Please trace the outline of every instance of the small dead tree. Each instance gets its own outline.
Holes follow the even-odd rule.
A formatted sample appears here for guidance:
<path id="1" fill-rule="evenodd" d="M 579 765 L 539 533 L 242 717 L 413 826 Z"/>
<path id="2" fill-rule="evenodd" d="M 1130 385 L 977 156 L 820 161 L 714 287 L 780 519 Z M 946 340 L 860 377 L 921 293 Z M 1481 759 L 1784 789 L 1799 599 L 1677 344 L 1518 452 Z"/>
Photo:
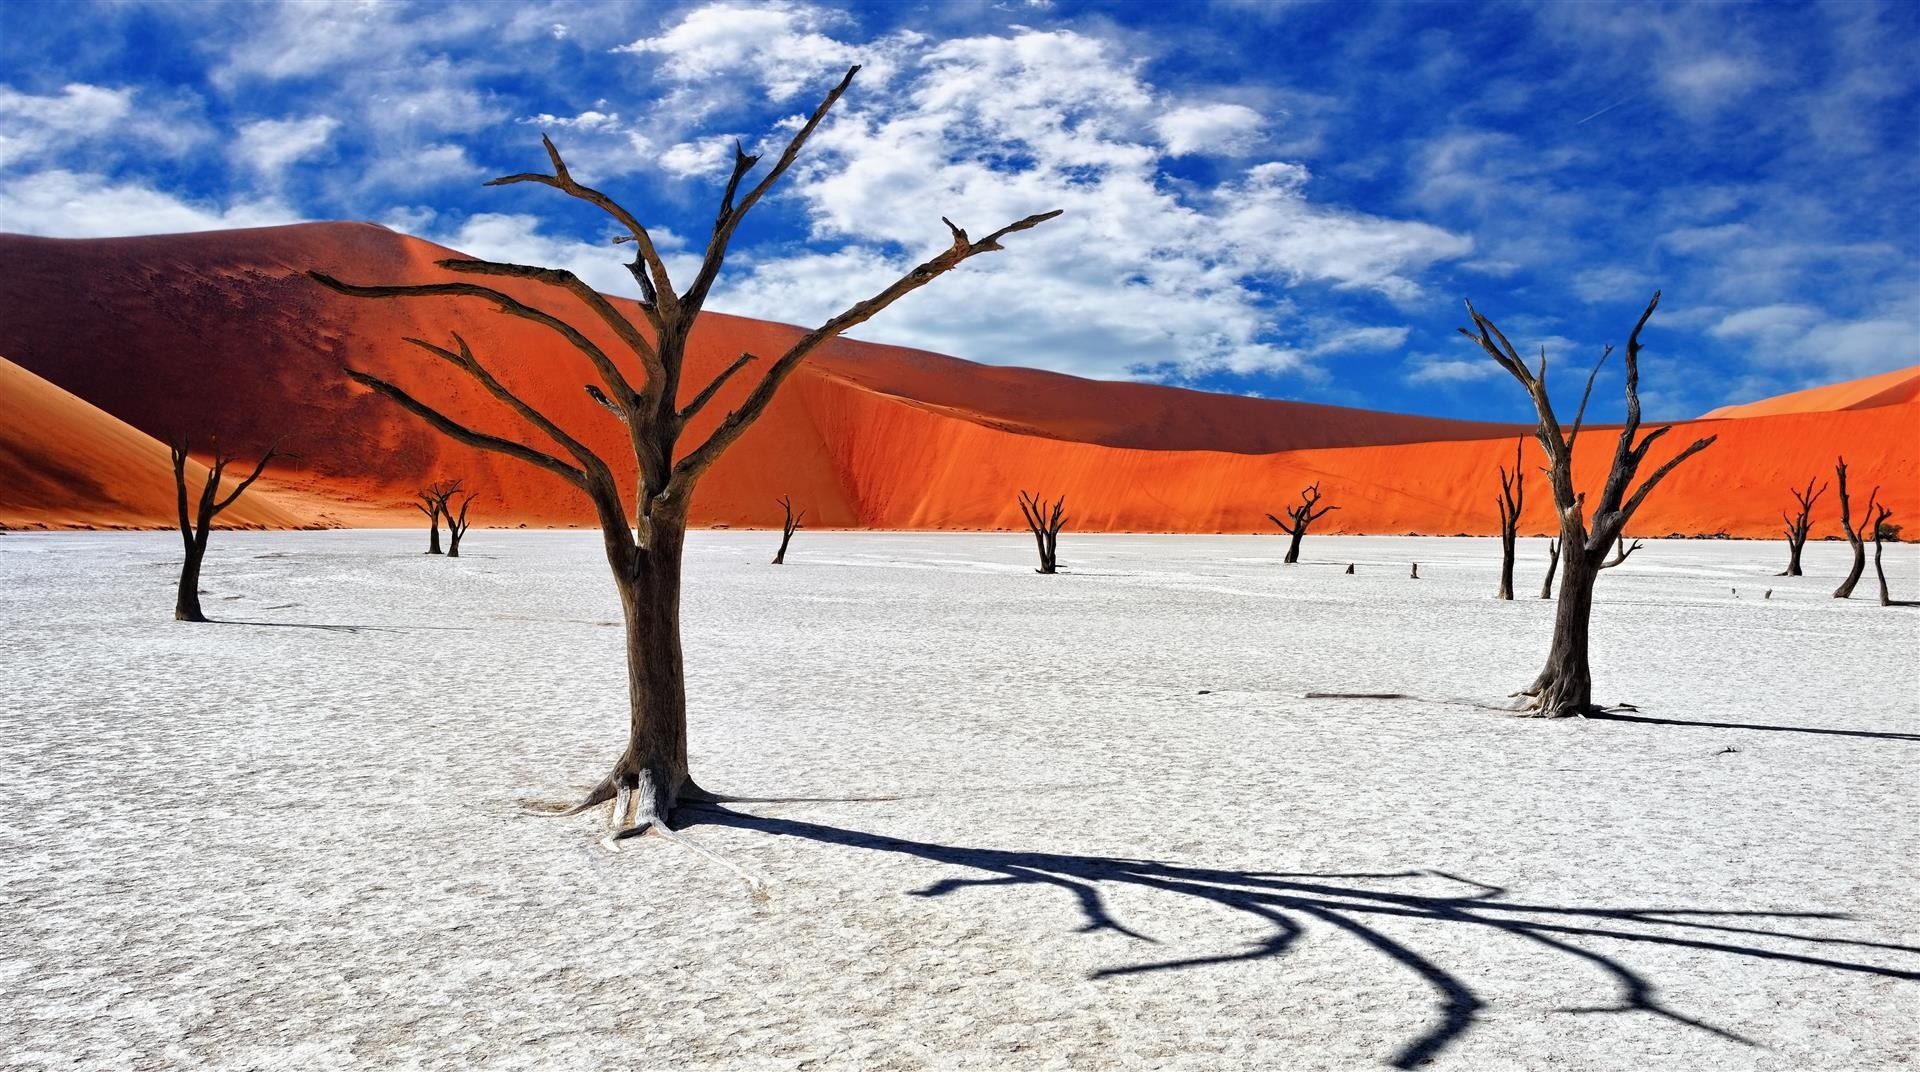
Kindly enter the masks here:
<path id="1" fill-rule="evenodd" d="M 1558 567 L 1560 556 L 1560 543 L 1557 538 L 1550 541 L 1549 548 L 1550 561 L 1548 570 L 1543 580 L 1539 596 L 1540 600 L 1551 598 L 1552 586 Z"/>
<path id="2" fill-rule="evenodd" d="M 1049 509 L 1037 495 L 1023 490 L 1019 494 L 1020 505 L 1027 525 L 1035 538 L 1041 565 L 1035 572 L 1045 574 L 1057 573 L 1057 538 L 1065 522 L 1063 494 Z"/>
<path id="3" fill-rule="evenodd" d="M 1630 555 L 1642 546 L 1639 540 L 1632 540 L 1630 544 L 1626 537 L 1622 535 L 1614 543 L 1614 557 L 1600 564 L 1596 569 L 1609 569 L 1620 565 L 1625 562 Z"/>
<path id="4" fill-rule="evenodd" d="M 1641 332 L 1657 307 L 1660 296 L 1656 291 L 1633 329 L 1625 346 L 1625 414 L 1607 479 L 1588 524 L 1585 492 L 1576 492 L 1573 480 L 1574 449 L 1595 378 L 1613 349 L 1608 346 L 1591 372 L 1570 432 L 1564 434 L 1550 399 L 1545 381 L 1547 357 L 1542 347 L 1537 370 L 1530 369 L 1498 327 L 1467 303 L 1474 329 L 1460 329 L 1526 389 L 1537 411 L 1537 437 L 1548 459 L 1547 469 L 1560 523 L 1560 540 L 1564 558 L 1551 647 L 1543 670 L 1520 695 L 1531 697 L 1526 712 L 1550 718 L 1580 714 L 1592 709 L 1589 643 L 1594 584 L 1607 552 L 1653 489 L 1682 462 L 1711 445 L 1717 437 L 1709 436 L 1692 443 L 1634 486 L 1650 447 L 1672 429 L 1664 424 L 1642 437 L 1638 377 Z"/>
<path id="5" fill-rule="evenodd" d="M 476 497 L 476 493 L 466 493 L 462 499 L 456 512 L 449 502 L 443 506 L 443 515 L 447 522 L 449 534 L 447 557 L 459 557 L 461 540 L 469 527 L 468 514 L 469 507 Z M 450 492 L 448 499 L 452 497 Z"/>
<path id="6" fill-rule="evenodd" d="M 439 524 L 443 517 L 452 522 L 448 502 L 460 490 L 461 480 L 436 482 L 416 492 L 413 507 L 428 517 L 430 528 L 430 544 L 426 554 L 443 555 Z"/>
<path id="7" fill-rule="evenodd" d="M 680 610 L 683 552 L 693 491 L 701 476 L 764 415 L 783 384 L 816 349 L 975 257 L 1003 249 L 1000 240 L 1043 224 L 1059 211 L 1031 215 L 976 239 L 946 220 L 951 243 L 892 282 L 795 339 L 699 442 L 683 447 L 681 434 L 757 356 L 744 353 L 691 395 L 682 389 L 688 343 L 739 226 L 789 169 L 858 72 L 854 66 L 795 130 L 774 164 L 755 181 L 748 181 L 759 159 L 738 146 L 708 239 L 687 287 L 678 290 L 648 228 L 618 201 L 574 177 L 550 138 L 542 138 L 551 171 L 507 175 L 487 185 L 538 184 L 591 204 L 612 218 L 619 229 L 614 241 L 632 244 L 636 256 L 627 267 L 641 291 L 637 317 L 630 317 L 570 271 L 468 258 L 444 258 L 437 266 L 466 279 L 400 285 L 350 283 L 310 270 L 316 282 L 341 294 L 368 299 L 477 298 L 507 315 L 532 322 L 562 338 L 597 372 L 597 390 L 625 428 L 635 463 L 636 486 L 625 492 L 607 461 L 524 400 L 482 363 L 458 334 L 449 347 L 410 337 L 406 342 L 472 378 L 486 393 L 559 448 L 558 454 L 464 425 L 395 384 L 350 367 L 346 375 L 461 443 L 518 459 L 553 474 L 579 490 L 596 511 L 609 569 L 620 595 L 625 627 L 629 696 L 626 744 L 606 774 L 567 815 L 613 801 L 609 839 L 646 832 L 687 844 L 668 824 L 679 803 L 723 800 L 694 782 L 689 770 Z M 618 343 L 607 348 L 563 317 L 471 277 L 513 280 L 576 302 Z"/>
<path id="8" fill-rule="evenodd" d="M 1519 519 L 1524 500 L 1524 485 L 1521 464 L 1521 453 L 1524 443 L 1523 439 L 1516 441 L 1516 459 L 1511 473 L 1504 465 L 1499 468 L 1501 490 L 1496 502 L 1500 510 L 1502 562 L 1497 599 L 1513 600 L 1513 577 Z"/>
<path id="9" fill-rule="evenodd" d="M 184 558 L 176 598 L 175 621 L 207 622 L 199 603 L 199 578 L 214 518 L 234 503 L 259 477 L 277 450 L 277 444 L 264 453 L 250 474 L 222 498 L 219 491 L 224 472 L 233 460 L 220 449 L 216 440 L 213 460 L 194 509 L 190 514 L 186 469 L 190 444 L 183 436 L 169 445 L 177 496 L 178 527 L 183 540 Z"/>
<path id="10" fill-rule="evenodd" d="M 1787 567 L 1776 576 L 1803 576 L 1801 562 L 1802 552 L 1810 531 L 1810 515 L 1814 504 L 1830 485 L 1823 483 L 1817 492 L 1813 487 L 1813 478 L 1809 478 L 1805 491 L 1789 488 L 1799 507 L 1797 515 L 1789 516 L 1784 510 L 1781 514 L 1789 547 L 1790 556 Z"/>
<path id="11" fill-rule="evenodd" d="M 1893 514 L 1884 504 L 1872 508 L 1871 524 L 1874 544 L 1873 562 L 1878 580 L 1881 605 L 1907 607 L 1920 605 L 1913 601 L 1900 601 L 1891 599 L 1882 561 L 1883 541 L 1896 533 L 1898 527 L 1886 524 Z"/>
<path id="12" fill-rule="evenodd" d="M 1856 528 L 1851 521 L 1851 505 L 1847 481 L 1847 466 L 1843 456 L 1837 459 L 1836 474 L 1841 527 L 1853 551 L 1853 559 L 1848 574 L 1833 594 L 1833 598 L 1850 598 L 1864 571 L 1865 563 L 1864 539 L 1866 534 L 1863 527 Z M 1879 489 L 1877 485 L 1870 495 L 1863 513 L 1863 522 L 1871 519 L 1874 513 Z"/>
<path id="13" fill-rule="evenodd" d="M 1289 548 L 1283 560 L 1284 564 L 1297 564 L 1302 540 L 1310 525 L 1329 512 L 1339 509 L 1338 505 L 1315 509 L 1322 497 L 1317 481 L 1301 491 L 1302 504 L 1284 509 L 1288 519 L 1284 522 L 1277 516 L 1270 513 L 1265 516 L 1290 537 Z"/>
<path id="14" fill-rule="evenodd" d="M 785 513 L 782 538 L 777 552 L 771 563 L 776 565 L 783 564 L 785 555 L 794 532 L 798 529 L 805 513 L 804 509 L 796 514 L 789 496 L 783 495 L 776 501 L 782 506 Z"/>

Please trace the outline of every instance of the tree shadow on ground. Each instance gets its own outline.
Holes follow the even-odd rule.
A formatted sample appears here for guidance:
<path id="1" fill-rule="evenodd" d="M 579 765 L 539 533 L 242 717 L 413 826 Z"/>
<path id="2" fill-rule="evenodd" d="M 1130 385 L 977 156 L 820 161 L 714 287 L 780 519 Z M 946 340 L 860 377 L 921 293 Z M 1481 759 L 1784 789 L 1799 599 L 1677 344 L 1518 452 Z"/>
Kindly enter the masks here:
<path id="1" fill-rule="evenodd" d="M 1804 933 L 1795 924 L 1850 919 L 1845 913 L 1728 911 L 1688 908 L 1568 906 L 1509 900 L 1507 889 L 1436 871 L 1337 874 L 1265 872 L 1189 866 L 1152 860 L 989 849 L 935 844 L 838 828 L 789 818 L 757 816 L 714 805 L 683 812 L 695 822 L 736 826 L 833 845 L 894 853 L 981 873 L 943 879 L 912 894 L 932 899 L 975 889 L 1050 886 L 1071 895 L 1082 918 L 1080 933 L 1113 932 L 1151 945 L 1155 940 L 1125 925 L 1108 910 L 1107 891 L 1128 887 L 1216 904 L 1261 922 L 1269 933 L 1243 948 L 1203 955 L 1156 959 L 1102 969 L 1092 979 L 1199 968 L 1282 956 L 1304 937 L 1309 920 L 1330 926 L 1415 975 L 1433 991 L 1438 1022 L 1422 1029 L 1389 1060 L 1402 1070 L 1424 1065 L 1466 1034 L 1488 1009 L 1465 975 L 1384 932 L 1381 925 L 1399 920 L 1484 929 L 1562 956 L 1603 974 L 1616 992 L 1596 1005 L 1558 1010 L 1572 1014 L 1644 1012 L 1736 1043 L 1754 1045 L 1749 1039 L 1666 1005 L 1654 984 L 1623 960 L 1580 944 L 1584 940 L 1615 941 L 1720 954 L 1732 961 L 1788 962 L 1841 972 L 1920 981 L 1920 959 L 1905 969 L 1843 958 L 1850 949 L 1920 957 L 1919 947 Z M 1393 889 L 1411 880 L 1437 877 L 1460 887 L 1457 896 L 1429 895 Z"/>
<path id="2" fill-rule="evenodd" d="M 1888 740 L 1920 741 L 1920 733 L 1909 733 L 1890 731 L 1874 731 L 1779 725 L 1730 723 L 1655 717 L 1609 710 L 1589 713 L 1585 717 L 1591 720 L 1597 720 L 1705 728 L 1812 734 Z"/>
<path id="3" fill-rule="evenodd" d="M 417 631 L 472 631 L 472 627 L 419 625 L 399 626 L 390 626 L 281 622 L 250 620 L 208 618 L 206 624 L 297 629 L 350 633 L 371 632 L 402 633 Z"/>

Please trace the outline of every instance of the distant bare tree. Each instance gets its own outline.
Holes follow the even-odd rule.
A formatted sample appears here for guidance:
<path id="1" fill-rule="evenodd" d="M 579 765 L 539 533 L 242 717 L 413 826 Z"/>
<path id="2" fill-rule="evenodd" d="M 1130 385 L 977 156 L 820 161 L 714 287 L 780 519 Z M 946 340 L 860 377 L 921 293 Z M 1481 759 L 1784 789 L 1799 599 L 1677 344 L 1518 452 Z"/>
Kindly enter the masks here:
<path id="1" fill-rule="evenodd" d="M 1560 522 L 1560 539 L 1564 559 L 1552 644 L 1545 666 L 1533 682 L 1519 694 L 1532 697 L 1525 711 L 1539 716 L 1556 717 L 1580 714 L 1592 709 L 1589 641 L 1594 584 L 1607 552 L 1653 489 L 1682 462 L 1716 442 L 1713 435 L 1693 442 L 1635 486 L 1635 480 L 1651 446 L 1672 429 L 1664 425 L 1637 439 L 1642 420 L 1637 385 L 1641 332 L 1657 307 L 1660 296 L 1656 291 L 1632 331 L 1626 346 L 1625 392 L 1626 412 L 1607 479 L 1588 528 L 1585 493 L 1574 490 L 1573 453 L 1595 377 L 1613 348 L 1608 347 L 1590 375 L 1570 433 L 1563 434 L 1546 388 L 1546 350 L 1541 351 L 1537 370 L 1530 369 L 1497 326 L 1466 303 L 1475 328 L 1460 329 L 1525 388 L 1535 406 L 1538 420 L 1536 434 L 1547 456 L 1549 477 Z"/>
<path id="2" fill-rule="evenodd" d="M 436 482 L 416 492 L 414 507 L 429 518 L 430 532 L 430 546 L 425 553 L 433 555 L 443 554 L 439 525 L 441 518 L 446 517 L 451 520 L 447 502 L 460 490 L 461 480 Z"/>
<path id="3" fill-rule="evenodd" d="M 1020 505 L 1028 527 L 1035 538 L 1041 565 L 1036 571 L 1043 574 L 1057 573 L 1057 537 L 1064 525 L 1064 495 L 1059 498 L 1049 510 L 1038 496 L 1024 490 L 1019 493 Z"/>
<path id="4" fill-rule="evenodd" d="M 755 181 L 747 181 L 759 159 L 737 146 L 731 171 L 690 285 L 677 290 L 651 233 L 629 209 L 573 176 L 551 139 L 542 139 L 552 171 L 507 175 L 488 185 L 537 184 L 558 190 L 604 211 L 619 227 L 615 242 L 631 243 L 636 255 L 627 267 L 641 292 L 636 317 L 631 317 L 570 271 L 466 258 L 444 258 L 437 266 L 462 276 L 501 278 L 578 302 L 614 340 L 621 360 L 569 321 L 511 294 L 467 279 L 402 285 L 362 285 L 310 271 L 316 282 L 342 294 L 370 299 L 473 298 L 560 336 L 594 368 L 605 400 L 624 426 L 635 463 L 635 487 L 627 493 L 606 461 L 498 379 L 456 334 L 452 349 L 414 338 L 409 343 L 461 371 L 566 456 L 467 427 L 394 384 L 355 368 L 347 375 L 465 445 L 504 454 L 549 472 L 580 490 L 597 512 L 608 566 L 620 595 L 625 625 L 629 696 L 627 745 L 573 812 L 613 801 L 608 847 L 626 835 L 648 832 L 689 845 L 668 824 L 678 804 L 721 799 L 692 780 L 689 770 L 680 606 L 684 541 L 695 484 L 768 410 L 782 384 L 822 345 L 873 318 L 892 304 L 979 255 L 1002 250 L 1001 239 L 1043 224 L 1059 212 L 1031 215 L 976 239 L 948 220 L 949 244 L 892 282 L 795 339 L 698 442 L 685 447 L 680 436 L 756 356 L 744 353 L 689 396 L 681 389 L 688 344 L 738 227 L 792 165 L 858 72 L 855 66 L 795 129 L 774 165 Z M 643 375 L 637 385 L 628 376 L 635 366 Z"/>
<path id="5" fill-rule="evenodd" d="M 190 444 L 183 436 L 169 445 L 177 496 L 178 527 L 183 540 L 184 558 L 177 591 L 175 619 L 179 621 L 206 622 L 199 600 L 199 576 L 209 540 L 212 520 L 230 506 L 257 480 L 277 450 L 277 444 L 264 453 L 250 474 L 222 499 L 218 494 L 224 471 L 234 461 L 215 444 L 214 459 L 198 497 L 197 505 L 190 515 L 186 470 Z"/>
<path id="6" fill-rule="evenodd" d="M 1540 600 L 1551 598 L 1552 586 L 1558 567 L 1560 556 L 1560 544 L 1558 538 L 1550 540 L 1549 551 L 1550 557 L 1549 568 L 1543 580 L 1539 596 Z"/>
<path id="7" fill-rule="evenodd" d="M 1630 544 L 1627 538 L 1622 535 L 1616 539 L 1614 546 L 1614 557 L 1598 565 L 1596 569 L 1606 569 L 1618 566 L 1625 562 L 1630 555 L 1642 546 L 1639 540 L 1632 540 Z"/>
<path id="8" fill-rule="evenodd" d="M 449 533 L 447 557 L 459 557 L 461 541 L 469 526 L 468 511 L 471 503 L 476 497 L 476 493 L 466 493 L 460 503 L 456 514 L 450 502 L 453 493 L 449 493 L 447 502 L 443 504 L 443 515 L 447 522 Z"/>
<path id="9" fill-rule="evenodd" d="M 1865 563 L 1864 541 L 1866 534 L 1864 527 L 1856 528 L 1851 521 L 1851 505 L 1847 481 L 1847 466 L 1843 456 L 1838 458 L 1836 468 L 1841 527 L 1853 551 L 1853 560 L 1847 576 L 1833 594 L 1833 598 L 1850 598 L 1864 571 Z M 1879 488 L 1877 484 L 1869 496 L 1863 516 L 1863 522 L 1873 517 Z"/>
<path id="10" fill-rule="evenodd" d="M 782 538 L 772 564 L 782 564 L 793 534 L 799 527 L 805 513 L 804 509 L 796 514 L 789 496 L 783 495 L 776 501 L 782 506 L 785 513 Z"/>
<path id="11" fill-rule="evenodd" d="M 1874 511 L 1871 522 L 1874 544 L 1873 560 L 1879 585 L 1880 600 L 1882 605 L 1907 607 L 1920 605 L 1914 601 L 1900 601 L 1891 598 L 1882 562 L 1882 542 L 1898 530 L 1898 526 L 1890 526 L 1886 523 L 1893 515 L 1891 510 L 1884 505 L 1870 508 Z"/>
<path id="12" fill-rule="evenodd" d="M 1327 513 L 1340 508 L 1335 506 L 1314 509 L 1322 498 L 1318 481 L 1301 491 L 1302 503 L 1298 506 L 1286 508 L 1287 521 L 1283 521 L 1277 516 L 1270 513 L 1265 516 L 1290 537 L 1289 548 L 1283 561 L 1284 565 L 1297 563 L 1302 540 L 1311 524 Z"/>
<path id="13" fill-rule="evenodd" d="M 1810 532 L 1810 515 L 1814 504 L 1830 485 L 1823 483 L 1817 492 L 1813 487 L 1813 478 L 1810 478 L 1804 491 L 1789 488 L 1799 507 L 1797 514 L 1791 517 L 1783 510 L 1782 517 L 1789 546 L 1790 556 L 1788 565 L 1778 576 L 1803 576 L 1801 562 L 1802 550 Z"/>
<path id="14" fill-rule="evenodd" d="M 1504 465 L 1499 468 L 1501 490 L 1496 502 L 1500 510 L 1502 559 L 1499 587 L 1496 598 L 1509 601 L 1513 599 L 1513 576 L 1519 519 L 1524 500 L 1524 484 L 1521 466 L 1521 451 L 1525 440 L 1518 440 L 1516 444 L 1516 459 L 1511 473 Z"/>

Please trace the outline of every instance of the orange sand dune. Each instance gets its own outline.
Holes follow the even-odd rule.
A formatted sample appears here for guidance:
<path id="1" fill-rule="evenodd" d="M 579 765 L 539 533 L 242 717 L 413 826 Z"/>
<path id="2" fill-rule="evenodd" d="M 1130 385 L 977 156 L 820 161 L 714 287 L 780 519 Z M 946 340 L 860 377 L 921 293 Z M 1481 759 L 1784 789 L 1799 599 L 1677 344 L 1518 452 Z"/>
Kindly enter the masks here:
<path id="1" fill-rule="evenodd" d="M 177 495 L 168 446 L 11 362 L 0 357 L 0 527 L 146 527 L 177 522 Z M 219 527 L 294 527 L 303 523 L 300 515 L 271 501 L 254 486 L 217 518 Z M 190 493 L 196 495 L 206 479 L 206 468 L 191 458 L 187 470 Z M 244 479 L 244 471 L 228 481 Z M 247 456 L 248 472 L 255 459 Z"/>
<path id="2" fill-rule="evenodd" d="M 1920 364 L 1876 375 L 1808 389 L 1737 405 L 1724 406 L 1709 412 L 1706 417 L 1719 418 L 1766 416 L 1787 413 L 1818 412 L 1852 409 L 1862 409 L 1920 401 Z"/>
<path id="3" fill-rule="evenodd" d="M 455 444 L 340 375 L 347 362 L 394 380 L 464 423 L 541 444 L 461 375 L 399 341 L 408 334 L 445 344 L 457 329 L 508 384 L 612 460 L 624 453 L 624 432 L 581 388 L 595 377 L 585 361 L 536 325 L 503 317 L 471 298 L 368 302 L 332 295 L 303 276 L 309 267 L 365 283 L 448 279 L 432 262 L 449 251 L 369 224 L 314 225 L 133 239 L 59 240 L 0 235 L 9 284 L 0 290 L 0 352 L 146 432 L 216 429 L 231 443 L 281 442 L 302 456 L 262 487 L 313 523 L 415 524 L 410 492 L 430 480 L 459 475 L 480 492 L 479 524 L 589 524 L 577 492 L 540 470 Z M 1315 478 L 1344 509 L 1328 517 L 1329 532 L 1490 532 L 1494 466 L 1510 456 L 1517 428 L 1097 381 L 1029 370 L 983 366 L 923 352 L 841 340 L 803 366 L 762 421 L 703 480 L 693 510 L 698 524 L 765 525 L 778 521 L 774 496 L 791 493 L 816 525 L 857 527 L 999 527 L 1017 524 L 1016 487 L 1068 494 L 1076 528 L 1166 531 L 1266 531 L 1264 517 Z M 1639 531 L 1772 536 L 1784 487 L 1824 470 L 1845 450 L 1862 480 L 1886 483 L 1895 510 L 1920 510 L 1914 402 L 1863 410 L 1709 422 L 1723 442 L 1677 475 L 1640 513 Z M 691 342 L 686 396 L 743 350 L 771 360 L 800 329 L 717 315 L 705 319 Z M 531 284 L 503 288 L 567 315 L 611 349 L 614 341 L 569 300 Z M 689 432 L 694 443 L 748 388 L 744 374 Z M 1527 521 L 1546 527 L 1545 486 L 1535 486 Z M 1586 460 L 1600 465 L 1610 445 L 1596 428 Z M 1690 427 L 1668 437 L 1677 450 Z"/>

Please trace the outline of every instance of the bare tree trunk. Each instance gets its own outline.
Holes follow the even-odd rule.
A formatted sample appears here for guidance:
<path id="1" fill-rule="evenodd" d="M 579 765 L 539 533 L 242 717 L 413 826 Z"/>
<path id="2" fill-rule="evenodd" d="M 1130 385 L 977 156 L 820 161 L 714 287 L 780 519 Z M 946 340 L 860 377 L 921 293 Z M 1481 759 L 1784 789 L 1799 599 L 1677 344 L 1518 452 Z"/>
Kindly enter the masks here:
<path id="1" fill-rule="evenodd" d="M 1019 497 L 1023 516 L 1035 540 L 1041 565 L 1035 572 L 1043 574 L 1057 574 L 1057 537 L 1064 524 L 1064 495 L 1049 509 L 1037 495 L 1022 490 Z"/>
<path id="2" fill-rule="evenodd" d="M 629 683 L 630 716 L 628 740 L 610 775 L 616 791 L 615 830 L 633 826 L 635 809 L 658 822 L 671 815 L 689 781 L 684 664 L 680 630 L 680 580 L 685 530 L 685 518 L 656 512 L 641 567 L 619 582 L 625 629 Z"/>
<path id="3" fill-rule="evenodd" d="M 176 621 L 197 622 L 206 622 L 198 596 L 201 569 L 207 542 L 203 534 L 198 538 L 187 541 L 178 588 L 174 617 Z"/>
<path id="4" fill-rule="evenodd" d="M 1541 599 L 1551 598 L 1553 584 L 1558 567 L 1561 551 L 1561 545 L 1558 539 L 1550 541 L 1549 551 L 1550 555 L 1549 568 L 1544 578 L 1539 595 Z"/>
<path id="5" fill-rule="evenodd" d="M 183 562 L 176 595 L 175 621 L 206 622 L 199 599 L 199 581 L 213 519 L 239 498 L 258 478 L 277 451 L 277 444 L 266 451 L 250 474 L 222 499 L 219 494 L 222 477 L 231 460 L 215 442 L 214 459 L 201 490 L 196 509 L 190 512 L 186 473 L 190 444 L 182 437 L 169 446 L 177 498 L 178 529 L 183 541 Z"/>
<path id="6" fill-rule="evenodd" d="M 777 565 L 784 563 L 784 558 L 793 535 L 804 516 L 805 510 L 800 511 L 796 516 L 789 496 L 782 496 L 777 502 L 782 505 L 785 512 L 783 524 L 783 535 L 776 554 L 771 563 Z"/>
<path id="7" fill-rule="evenodd" d="M 1837 489 L 1841 515 L 1841 526 L 1853 552 L 1852 564 L 1846 577 L 1833 594 L 1834 598 L 1850 598 L 1865 570 L 1864 527 L 1872 521 L 1879 488 L 1875 487 L 1868 500 L 1863 516 L 1863 525 L 1857 528 L 1851 521 L 1851 506 L 1847 482 L 1847 466 L 1842 456 L 1836 464 Z"/>
<path id="8" fill-rule="evenodd" d="M 1579 537 L 1568 535 L 1563 525 L 1562 545 L 1573 547 L 1562 571 L 1551 646 L 1543 670 L 1525 692 L 1536 698 L 1531 713 L 1542 717 L 1560 717 L 1580 714 L 1592 706 L 1589 655 L 1590 626 L 1594 587 L 1599 570 L 1590 557 L 1579 550 Z"/>
<path id="9" fill-rule="evenodd" d="M 1296 528 L 1291 532 L 1289 546 L 1282 564 L 1297 564 L 1302 540 L 1305 533 L 1304 528 Z"/>
<path id="10" fill-rule="evenodd" d="M 427 554 L 436 555 L 444 554 L 442 547 L 438 522 L 438 514 L 433 514 L 430 519 L 430 545 Z"/>
<path id="11" fill-rule="evenodd" d="M 1799 507 L 1797 515 L 1790 517 L 1783 511 L 1782 517 L 1789 546 L 1790 557 L 1787 567 L 1778 576 L 1802 576 L 1801 555 L 1810 531 L 1810 515 L 1814 504 L 1830 485 L 1823 484 L 1817 492 L 1810 478 L 1804 491 L 1789 488 Z"/>
<path id="12" fill-rule="evenodd" d="M 468 514 L 470 506 L 476 495 L 470 493 L 464 497 L 456 514 L 449 503 L 443 505 L 443 512 L 446 518 L 449 536 L 447 558 L 459 557 L 461 541 L 469 527 Z M 456 480 L 455 487 L 460 484 Z"/>
<path id="13" fill-rule="evenodd" d="M 1524 438 L 1516 442 L 1515 462 L 1511 474 L 1503 465 L 1499 469 L 1501 491 L 1496 500 L 1500 513 L 1501 526 L 1502 562 L 1497 599 L 1513 600 L 1513 574 L 1515 562 L 1517 533 L 1520 512 L 1524 503 L 1524 481 L 1521 460 Z"/>

